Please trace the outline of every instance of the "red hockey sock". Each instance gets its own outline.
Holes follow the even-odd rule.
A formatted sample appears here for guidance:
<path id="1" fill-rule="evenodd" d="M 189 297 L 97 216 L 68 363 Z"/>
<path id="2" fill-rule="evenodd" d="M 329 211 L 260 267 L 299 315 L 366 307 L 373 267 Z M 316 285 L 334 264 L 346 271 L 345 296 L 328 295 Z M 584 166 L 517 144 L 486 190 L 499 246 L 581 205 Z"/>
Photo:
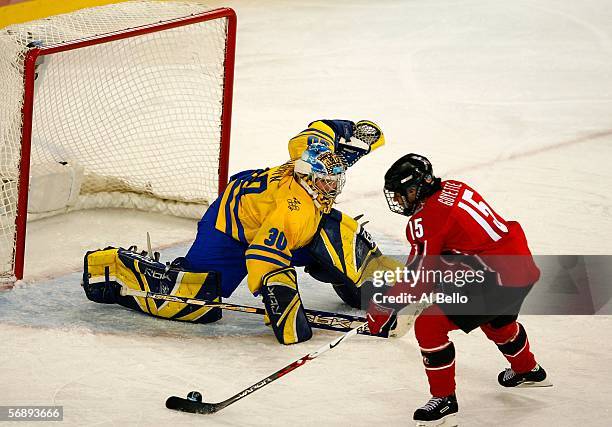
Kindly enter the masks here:
<path id="1" fill-rule="evenodd" d="M 531 353 L 528 339 L 525 330 L 521 324 L 517 322 L 513 322 L 500 328 L 493 328 L 490 324 L 482 325 L 481 328 L 487 337 L 495 343 L 504 356 L 509 362 L 513 370 L 518 373 L 524 373 L 530 371 L 537 365 L 533 354 Z"/>
<path id="2" fill-rule="evenodd" d="M 416 337 L 419 343 L 432 396 L 443 397 L 453 394 L 455 391 L 455 351 L 453 343 L 449 341 L 448 336 L 449 331 L 458 329 L 442 311 L 438 307 L 434 305 L 425 310 L 416 320 L 414 327 Z"/>

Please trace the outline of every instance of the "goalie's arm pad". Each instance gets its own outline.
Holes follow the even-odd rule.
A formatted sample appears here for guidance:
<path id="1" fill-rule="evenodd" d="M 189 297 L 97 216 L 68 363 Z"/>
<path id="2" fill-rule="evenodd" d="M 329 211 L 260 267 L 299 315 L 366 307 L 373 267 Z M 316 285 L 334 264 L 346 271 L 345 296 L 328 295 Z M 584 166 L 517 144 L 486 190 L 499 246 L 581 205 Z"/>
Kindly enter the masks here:
<path id="1" fill-rule="evenodd" d="M 338 139 L 335 128 L 330 125 L 330 121 L 318 120 L 309 124 L 308 128 L 304 130 L 294 137 L 289 141 L 288 148 L 291 160 L 295 160 L 299 159 L 305 150 L 313 143 L 320 143 L 326 145 L 330 150 L 335 152 Z"/>
<path id="2" fill-rule="evenodd" d="M 283 344 L 287 345 L 301 342 L 309 340 L 312 336 L 312 331 L 307 319 L 298 290 L 297 283 L 297 276 L 294 267 L 288 267 L 273 271 L 265 275 L 262 279 L 261 293 L 266 310 L 271 326 L 278 341 Z"/>

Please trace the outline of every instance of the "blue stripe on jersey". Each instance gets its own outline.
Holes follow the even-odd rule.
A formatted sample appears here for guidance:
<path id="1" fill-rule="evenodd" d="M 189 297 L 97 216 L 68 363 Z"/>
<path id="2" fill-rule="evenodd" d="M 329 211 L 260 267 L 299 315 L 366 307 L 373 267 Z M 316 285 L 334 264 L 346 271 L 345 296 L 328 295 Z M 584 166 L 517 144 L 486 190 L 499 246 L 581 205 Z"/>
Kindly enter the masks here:
<path id="1" fill-rule="evenodd" d="M 289 264 L 287 262 L 287 264 L 282 262 L 275 259 L 260 255 L 250 254 L 249 254 L 245 256 L 245 259 L 248 260 L 250 259 L 264 261 L 278 266 L 285 267 Z"/>
<path id="2" fill-rule="evenodd" d="M 225 233 L 235 238 L 244 243 L 248 243 L 245 234 L 244 228 L 239 217 L 239 206 L 242 196 L 254 193 L 263 193 L 267 188 L 267 173 L 268 169 L 259 169 L 240 172 L 233 176 L 234 180 L 230 182 L 227 189 L 225 190 L 228 195 L 224 208 L 225 216 Z M 233 236 L 233 222 L 236 222 L 236 231 L 237 237 Z M 230 208 L 231 203 L 234 203 L 233 208 Z"/>
<path id="3" fill-rule="evenodd" d="M 244 182 L 242 182 L 236 196 L 233 212 L 237 226 L 238 237 L 240 241 L 244 243 L 248 243 L 244 232 L 244 228 L 239 218 L 238 210 L 240 202 L 240 199 L 243 193 L 242 189 Z"/>
<path id="4" fill-rule="evenodd" d="M 254 171 L 251 175 L 246 175 L 240 178 L 239 184 L 239 188 L 235 197 L 235 202 L 233 211 L 237 227 L 237 231 L 239 240 L 244 243 L 248 243 L 244 232 L 244 228 L 240 220 L 238 212 L 240 202 L 242 195 L 263 193 L 267 188 L 267 175 L 266 170 L 260 170 L 262 169 Z"/>
<path id="5" fill-rule="evenodd" d="M 278 250 L 261 245 L 250 245 L 248 249 L 247 248 L 247 252 L 251 250 L 257 250 L 266 251 L 270 253 L 274 254 L 291 262 L 292 258 L 292 257 Z"/>
<path id="6" fill-rule="evenodd" d="M 230 184 L 231 187 L 225 191 L 229 191 L 229 195 L 227 199 L 224 207 L 225 213 L 225 222 L 226 220 L 225 229 L 225 233 L 229 235 L 229 236 L 233 236 L 232 231 L 232 219 L 230 207 L 231 202 L 234 198 L 234 192 L 237 185 L 239 181 L 236 181 Z"/>

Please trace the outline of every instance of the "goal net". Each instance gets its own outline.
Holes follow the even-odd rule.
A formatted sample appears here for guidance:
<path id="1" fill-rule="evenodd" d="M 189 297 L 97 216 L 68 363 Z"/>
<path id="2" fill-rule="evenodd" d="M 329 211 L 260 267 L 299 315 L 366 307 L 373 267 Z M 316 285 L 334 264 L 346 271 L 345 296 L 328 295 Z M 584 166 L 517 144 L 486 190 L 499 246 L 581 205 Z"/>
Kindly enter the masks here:
<path id="1" fill-rule="evenodd" d="M 211 9 L 196 3 L 145 1 L 131 1 L 82 10 L 0 29 L 0 244 L 0 281 L 22 278 L 26 221 L 79 209 L 99 207 L 124 207 L 197 218 L 225 185 L 227 177 L 236 20 L 231 8 Z"/>

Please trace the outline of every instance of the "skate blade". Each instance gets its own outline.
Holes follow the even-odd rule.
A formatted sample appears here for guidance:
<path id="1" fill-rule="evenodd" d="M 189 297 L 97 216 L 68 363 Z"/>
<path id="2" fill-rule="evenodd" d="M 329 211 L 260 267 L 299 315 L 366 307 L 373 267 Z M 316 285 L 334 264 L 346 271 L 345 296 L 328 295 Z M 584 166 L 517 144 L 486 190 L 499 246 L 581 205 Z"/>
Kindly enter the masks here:
<path id="1" fill-rule="evenodd" d="M 547 379 L 543 379 L 545 380 L 539 382 L 527 381 L 522 383 L 515 388 L 526 388 L 545 387 L 549 387 L 553 386 L 553 383 Z"/>
<path id="2" fill-rule="evenodd" d="M 458 427 L 458 422 L 456 418 L 456 414 L 451 414 L 439 420 L 431 421 L 416 421 L 416 427 Z"/>

